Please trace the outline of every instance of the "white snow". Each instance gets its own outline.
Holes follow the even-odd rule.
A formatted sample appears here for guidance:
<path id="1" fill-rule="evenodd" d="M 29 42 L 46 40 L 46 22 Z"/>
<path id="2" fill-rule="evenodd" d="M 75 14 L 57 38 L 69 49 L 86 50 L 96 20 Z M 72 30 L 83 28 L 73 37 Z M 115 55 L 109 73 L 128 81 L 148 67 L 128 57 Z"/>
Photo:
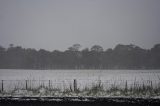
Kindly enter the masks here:
<path id="1" fill-rule="evenodd" d="M 81 90 L 85 88 L 86 87 L 90 88 L 97 84 L 101 83 L 105 89 L 107 89 L 116 85 L 117 86 L 123 89 L 126 85 L 126 80 L 127 82 L 127 87 L 131 87 L 135 83 L 139 86 L 144 84 L 150 86 L 151 84 L 155 87 L 159 86 L 160 82 L 160 70 L 35 70 L 5 69 L 0 69 L 0 81 L 4 79 L 4 84 L 3 86 L 5 91 L 11 93 L 8 93 L 4 94 L 0 93 L 0 96 L 12 95 L 19 96 L 67 96 L 86 96 L 88 92 L 84 91 L 78 94 L 73 92 L 65 93 L 61 93 L 66 89 L 72 89 L 73 91 L 73 82 L 75 78 L 77 82 L 77 88 Z M 109 96 L 117 96 L 122 94 L 118 91 L 114 94 L 109 94 L 105 92 L 98 92 L 97 94 L 93 94 L 93 96 L 104 96 L 108 97 Z M 50 92 L 48 91 L 46 87 L 49 87 L 49 83 L 50 83 L 50 87 L 56 89 L 60 89 L 63 91 L 57 91 L 57 90 Z M 28 88 L 29 89 L 35 89 L 40 88 L 36 91 L 28 90 L 25 90 L 26 86 L 26 80 L 28 80 L 27 84 Z M 0 82 L 0 90 L 1 88 L 2 82 Z M 156 95 L 154 96 L 158 97 L 160 96 Z"/>

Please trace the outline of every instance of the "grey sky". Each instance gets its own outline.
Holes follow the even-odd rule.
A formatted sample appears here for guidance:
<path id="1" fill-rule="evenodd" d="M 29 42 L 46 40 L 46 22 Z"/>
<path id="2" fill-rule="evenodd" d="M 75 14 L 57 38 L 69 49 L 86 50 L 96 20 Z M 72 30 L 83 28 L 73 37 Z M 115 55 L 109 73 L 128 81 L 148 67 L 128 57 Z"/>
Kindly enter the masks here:
<path id="1" fill-rule="evenodd" d="M 105 49 L 109 48 L 109 47 L 113 48 L 117 44 L 121 43 L 124 44 L 128 44 L 132 43 L 144 48 L 151 48 L 155 44 L 160 42 L 160 0 L 0 0 L 0 45 L 7 47 L 11 43 L 22 46 L 26 48 L 34 48 L 38 49 L 41 48 L 49 50 L 53 50 L 55 49 L 62 50 L 66 49 L 73 44 L 77 43 L 81 44 L 83 48 L 92 46 L 95 44 L 99 44 Z"/>

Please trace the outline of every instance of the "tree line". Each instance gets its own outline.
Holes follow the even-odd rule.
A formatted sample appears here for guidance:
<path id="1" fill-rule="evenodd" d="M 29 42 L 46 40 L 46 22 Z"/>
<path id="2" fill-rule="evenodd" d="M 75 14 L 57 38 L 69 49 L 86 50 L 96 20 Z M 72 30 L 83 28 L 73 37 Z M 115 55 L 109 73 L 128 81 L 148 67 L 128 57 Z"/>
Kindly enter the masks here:
<path id="1" fill-rule="evenodd" d="M 23 48 L 20 46 L 15 46 L 12 44 L 10 44 L 10 47 L 6 48 L 0 46 L 0 68 L 3 69 L 160 69 L 160 44 L 158 44 L 154 45 L 151 49 L 144 49 L 132 44 L 128 45 L 119 44 L 114 47 L 116 48 L 110 48 L 106 50 L 102 50 L 104 49 L 99 45 L 95 45 L 90 48 L 91 49 L 87 48 L 80 50 L 81 45 L 79 44 L 75 44 L 64 51 L 55 50 L 53 51 L 49 51 L 42 49 L 38 50 L 29 48 Z"/>

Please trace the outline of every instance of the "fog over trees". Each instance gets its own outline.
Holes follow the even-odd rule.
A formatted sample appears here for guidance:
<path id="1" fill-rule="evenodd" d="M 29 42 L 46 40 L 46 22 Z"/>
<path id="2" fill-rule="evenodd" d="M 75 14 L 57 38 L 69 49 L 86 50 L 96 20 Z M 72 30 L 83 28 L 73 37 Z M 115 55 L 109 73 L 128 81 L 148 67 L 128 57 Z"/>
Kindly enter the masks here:
<path id="1" fill-rule="evenodd" d="M 0 68 L 3 69 L 160 69 L 160 44 L 158 44 L 154 45 L 151 49 L 144 49 L 132 44 L 128 45 L 118 44 L 115 48 L 111 49 L 111 48 L 104 50 L 103 49 L 100 45 L 95 45 L 90 48 L 91 49 L 87 48 L 80 50 L 81 46 L 80 44 L 75 44 L 64 51 L 60 51 L 56 50 L 52 51 L 48 51 L 43 49 L 37 50 L 29 48 L 23 48 L 20 46 L 14 46 L 12 43 L 9 48 L 5 48 L 1 46 L 0 47 Z"/>

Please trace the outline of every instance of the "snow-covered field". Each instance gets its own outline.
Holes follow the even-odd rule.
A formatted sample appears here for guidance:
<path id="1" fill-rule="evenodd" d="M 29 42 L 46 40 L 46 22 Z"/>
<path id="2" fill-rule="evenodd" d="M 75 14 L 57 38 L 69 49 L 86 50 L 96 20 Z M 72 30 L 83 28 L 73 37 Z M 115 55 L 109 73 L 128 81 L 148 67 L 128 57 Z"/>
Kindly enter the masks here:
<path id="1" fill-rule="evenodd" d="M 3 81 L 3 87 L 4 91 L 9 92 L 15 94 L 15 95 L 19 94 L 24 95 L 34 95 L 32 94 L 40 95 L 44 95 L 49 94 L 50 96 L 53 95 L 57 96 L 58 95 L 65 95 L 63 94 L 75 96 L 77 93 L 70 92 L 65 90 L 72 90 L 74 86 L 74 80 L 76 80 L 76 84 L 77 88 L 81 91 L 80 96 L 85 96 L 87 92 L 86 93 L 86 88 L 90 89 L 91 91 L 95 90 L 95 88 L 101 84 L 99 87 L 103 86 L 103 89 L 100 88 L 100 92 L 96 92 L 96 96 L 104 96 L 111 95 L 113 94 L 109 91 L 106 92 L 102 91 L 104 90 L 109 89 L 115 87 L 123 88 L 124 89 L 127 85 L 127 88 L 141 86 L 142 89 L 144 85 L 148 90 L 147 86 L 155 88 L 159 90 L 160 84 L 160 70 L 37 70 L 7 69 L 0 69 L 0 90 L 2 87 L 2 79 Z M 27 87 L 28 89 L 32 89 L 32 91 L 30 91 L 26 90 L 26 80 L 27 82 Z M 116 91 L 116 95 L 122 93 L 121 91 Z M 52 88 L 52 91 L 47 91 L 46 87 L 47 88 Z M 57 92 L 53 90 L 58 89 Z M 36 92 L 34 91 L 33 93 L 33 89 L 37 91 Z M 62 91 L 58 90 L 63 90 L 63 93 Z M 92 96 L 92 93 L 91 95 L 88 96 Z M 148 88 L 151 89 L 153 88 Z M 132 92 L 127 92 L 130 93 Z M 156 95 L 157 96 L 160 94 Z M 13 92 L 14 89 L 14 93 Z"/>
<path id="2" fill-rule="evenodd" d="M 99 79 L 104 80 L 135 80 L 135 79 L 140 81 L 141 80 L 159 80 L 158 76 L 160 76 L 160 70 L 32 70 L 14 69 L 0 69 L 0 80 L 25 80 L 29 79 L 36 80 L 69 80 L 76 79 L 80 80 L 82 79 L 86 81 L 91 80 L 95 80 Z"/>
<path id="3" fill-rule="evenodd" d="M 89 86 L 99 81 L 105 85 L 110 86 L 108 85 L 115 84 L 121 84 L 123 87 L 127 80 L 128 85 L 132 84 L 135 82 L 140 83 L 138 84 L 146 83 L 146 84 L 150 82 L 148 81 L 152 81 L 153 85 L 155 85 L 159 82 L 160 78 L 160 70 L 34 70 L 8 69 L 0 69 L 0 80 L 5 80 L 4 84 L 5 83 L 10 85 L 10 87 L 16 83 L 25 83 L 25 80 L 37 80 L 31 83 L 44 83 L 48 84 L 48 81 L 51 80 L 51 83 L 54 83 L 54 85 L 61 86 L 65 84 L 65 86 L 72 84 L 74 79 L 76 79 L 77 83 L 77 86 L 80 87 Z"/>

